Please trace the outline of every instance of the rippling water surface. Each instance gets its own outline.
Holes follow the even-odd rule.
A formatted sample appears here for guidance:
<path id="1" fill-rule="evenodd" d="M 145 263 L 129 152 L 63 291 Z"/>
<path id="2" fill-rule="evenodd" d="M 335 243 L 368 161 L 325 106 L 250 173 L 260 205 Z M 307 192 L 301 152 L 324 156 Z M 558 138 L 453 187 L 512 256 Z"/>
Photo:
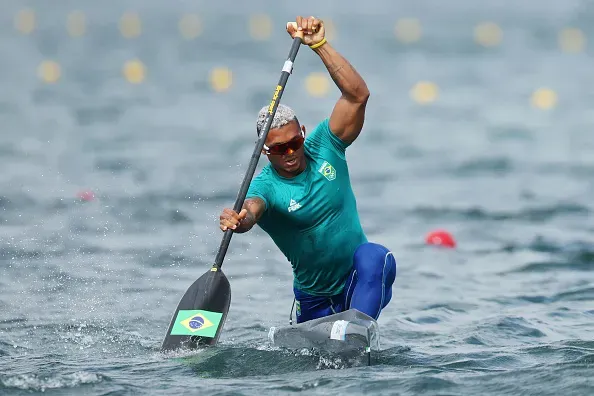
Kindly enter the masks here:
<path id="1" fill-rule="evenodd" d="M 0 168 L 0 394 L 179 394 L 207 392 L 211 394 L 358 393 L 397 395 L 591 395 L 594 391 L 594 161 L 592 49 L 569 55 L 559 49 L 557 34 L 564 27 L 576 27 L 592 38 L 593 3 L 576 1 L 443 1 L 411 2 L 379 0 L 360 4 L 329 1 L 322 5 L 308 1 L 286 5 L 264 0 L 248 2 L 120 2 L 109 6 L 95 2 L 3 2 L 0 14 Z M 281 29 L 297 12 L 331 18 L 336 30 L 334 44 L 366 78 L 372 93 L 365 130 L 347 154 L 362 220 L 370 239 L 391 247 L 399 265 L 392 301 L 379 320 L 382 350 L 374 366 L 313 351 L 287 351 L 272 347 L 266 338 L 269 327 L 287 324 L 292 299 L 290 266 L 261 230 L 234 236 L 224 267 L 233 291 L 232 303 L 219 348 L 165 357 L 158 349 L 180 296 L 212 264 L 221 236 L 217 225 L 220 209 L 232 205 L 254 145 L 255 113 L 268 101 L 291 42 Z M 312 52 L 302 48 L 282 101 L 294 107 L 309 129 L 330 112 L 339 92 L 334 86 L 324 98 L 309 96 L 304 86 L 308 73 L 325 71 Z M 486 19 L 498 23 L 503 33 L 501 46 L 486 49 L 473 42 L 473 27 Z M 405 46 L 393 37 L 396 19 L 415 16 L 422 24 L 422 41 Z M 250 14 L 269 13 L 274 31 L 272 40 L 258 43 L 246 33 Z M 203 17 L 203 34 L 193 41 L 184 41 L 176 30 L 179 17 L 195 11 Z M 456 250 L 434 249 L 423 245 L 424 235 L 435 227 L 449 229 L 459 241 Z M 438 100 L 426 107 L 412 102 L 408 89 L 424 79 L 439 86 Z M 128 41 L 119 35 L 118 19 L 126 11 L 137 10 L 142 22 L 142 36 Z M 217 95 L 210 90 L 208 70 L 222 65 L 234 71 L 231 91 Z M 134 58 L 144 62 L 147 77 L 142 84 L 129 85 L 120 74 L 123 63 Z M 36 29 L 31 35 L 20 35 L 11 20 L 25 5 L 36 10 Z M 69 38 L 64 23 L 70 11 L 82 10 L 89 18 L 84 37 Z M 544 112 L 529 105 L 532 93 L 543 86 L 555 90 L 558 99 L 554 108 Z M 62 74 L 58 84 L 44 84 L 36 75 L 36 67 L 46 58 L 60 63 Z M 77 198 L 77 194 L 90 189 L 96 197 L 88 202 Z"/>

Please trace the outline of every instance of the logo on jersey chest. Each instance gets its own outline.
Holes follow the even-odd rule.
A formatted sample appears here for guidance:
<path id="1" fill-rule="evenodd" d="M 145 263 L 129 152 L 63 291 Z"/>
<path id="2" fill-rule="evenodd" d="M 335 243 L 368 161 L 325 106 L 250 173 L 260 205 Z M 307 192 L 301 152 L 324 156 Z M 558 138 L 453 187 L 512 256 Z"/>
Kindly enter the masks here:
<path id="1" fill-rule="evenodd" d="M 293 212 L 299 209 L 302 205 L 294 200 L 295 199 L 291 199 L 290 202 L 288 209 L 288 212 Z"/>
<path id="2" fill-rule="evenodd" d="M 327 180 L 331 181 L 335 179 L 336 177 L 336 171 L 334 167 L 327 161 L 324 161 L 320 168 L 318 170 Z"/>

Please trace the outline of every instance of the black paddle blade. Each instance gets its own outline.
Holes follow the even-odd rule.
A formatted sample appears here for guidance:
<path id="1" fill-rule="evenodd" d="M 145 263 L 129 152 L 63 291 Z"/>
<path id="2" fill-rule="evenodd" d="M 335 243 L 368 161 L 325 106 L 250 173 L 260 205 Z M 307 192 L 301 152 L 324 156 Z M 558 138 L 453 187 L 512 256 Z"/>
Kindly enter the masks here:
<path id="1" fill-rule="evenodd" d="M 186 349 L 194 349 L 203 345 L 216 345 L 226 318 L 230 304 L 231 292 L 229 281 L 221 270 L 214 267 L 192 284 L 181 299 L 173 316 L 161 348 L 162 351 L 169 351 L 181 348 Z"/>

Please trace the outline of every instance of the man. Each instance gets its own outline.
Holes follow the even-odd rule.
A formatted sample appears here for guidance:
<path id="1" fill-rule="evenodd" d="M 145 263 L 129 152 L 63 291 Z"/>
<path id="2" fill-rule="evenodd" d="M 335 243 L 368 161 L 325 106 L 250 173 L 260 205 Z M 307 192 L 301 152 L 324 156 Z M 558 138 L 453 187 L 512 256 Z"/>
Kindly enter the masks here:
<path id="1" fill-rule="evenodd" d="M 355 70 L 326 40 L 323 22 L 315 17 L 296 17 L 297 29 L 289 23 L 286 30 L 292 37 L 301 36 L 303 44 L 308 45 L 320 57 L 342 94 L 335 105 L 330 117 L 319 123 L 312 133 L 305 139 L 306 128 L 300 124 L 292 109 L 285 105 L 279 104 L 263 149 L 270 162 L 251 183 L 242 209 L 239 214 L 230 209 L 224 209 L 220 217 L 220 227 L 223 232 L 230 228 L 237 233 L 244 233 L 257 224 L 267 233 L 292 264 L 294 276 L 293 288 L 297 307 L 296 311 L 298 323 L 354 308 L 376 319 L 391 299 L 391 290 L 396 274 L 396 262 L 391 252 L 384 246 L 368 242 L 359 220 L 355 198 L 350 183 L 345 151 L 357 138 L 363 128 L 366 105 L 370 94 L 365 82 Z M 259 111 L 257 124 L 258 135 L 263 126 L 267 110 L 266 106 Z"/>

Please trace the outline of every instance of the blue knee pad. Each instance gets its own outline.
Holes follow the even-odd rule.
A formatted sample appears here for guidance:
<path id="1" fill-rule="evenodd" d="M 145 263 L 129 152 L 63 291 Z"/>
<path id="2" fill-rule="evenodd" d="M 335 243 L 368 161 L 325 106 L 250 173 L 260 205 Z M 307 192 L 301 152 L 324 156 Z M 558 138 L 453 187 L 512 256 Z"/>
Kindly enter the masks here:
<path id="1" fill-rule="evenodd" d="M 375 243 L 369 242 L 359 246 L 355 251 L 354 256 L 354 268 L 358 270 L 360 279 L 367 282 L 380 282 L 384 281 L 386 285 L 392 285 L 395 279 L 396 273 L 396 262 L 392 253 L 385 246 Z"/>
<path id="2" fill-rule="evenodd" d="M 359 246 L 356 250 L 353 257 L 353 270 L 345 286 L 345 302 L 347 307 L 355 308 L 377 319 L 382 309 L 390 302 L 392 295 L 392 286 L 395 280 L 396 274 L 396 262 L 392 253 L 385 246 L 375 243 L 369 242 Z"/>

